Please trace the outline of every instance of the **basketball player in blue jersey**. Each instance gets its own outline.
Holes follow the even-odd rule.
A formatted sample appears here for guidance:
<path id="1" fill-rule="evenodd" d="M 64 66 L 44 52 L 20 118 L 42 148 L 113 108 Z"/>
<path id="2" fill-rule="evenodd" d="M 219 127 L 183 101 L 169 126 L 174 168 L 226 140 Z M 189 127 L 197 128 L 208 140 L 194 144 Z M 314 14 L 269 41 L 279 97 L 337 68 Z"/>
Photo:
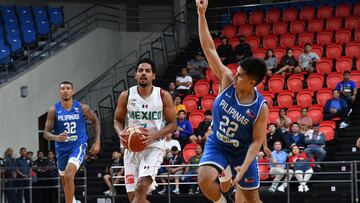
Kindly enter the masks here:
<path id="1" fill-rule="evenodd" d="M 235 77 L 227 67 L 223 65 L 218 55 L 213 41 L 209 31 L 205 14 L 208 4 L 208 0 L 196 0 L 196 4 L 198 9 L 198 21 L 199 35 L 202 48 L 212 70 L 220 80 L 220 92 L 214 103 L 213 114 L 212 133 L 209 137 L 206 143 L 204 152 L 200 162 L 200 166 L 198 174 L 198 183 L 204 195 L 210 200 L 216 203 L 226 203 L 227 201 L 221 192 L 220 187 L 216 180 L 220 172 L 222 171 L 229 165 L 233 174 L 237 174 L 232 182 L 237 186 L 237 191 L 241 191 L 246 203 L 257 203 L 261 202 L 258 191 L 259 183 L 259 172 L 256 158 L 261 146 L 265 140 L 265 132 L 268 116 L 268 107 L 264 98 L 255 90 L 255 86 L 261 82 L 266 73 L 266 66 L 263 60 L 250 57 L 245 59 L 240 62 Z M 236 202 L 244 201 L 236 199 Z"/>
<path id="2" fill-rule="evenodd" d="M 45 126 L 44 135 L 45 139 L 51 141 L 55 141 L 55 145 L 58 169 L 64 189 L 66 203 L 72 203 L 81 202 L 76 200 L 74 195 L 75 189 L 74 178 L 82 162 L 83 162 L 87 146 L 87 138 L 85 117 L 92 121 L 95 126 L 96 136 L 95 141 L 90 150 L 90 154 L 96 155 L 100 149 L 100 124 L 99 120 L 96 116 L 90 109 L 88 105 L 81 103 L 73 99 L 73 95 L 74 91 L 72 82 L 64 81 L 59 86 L 60 96 L 61 100 L 49 109 Z"/>

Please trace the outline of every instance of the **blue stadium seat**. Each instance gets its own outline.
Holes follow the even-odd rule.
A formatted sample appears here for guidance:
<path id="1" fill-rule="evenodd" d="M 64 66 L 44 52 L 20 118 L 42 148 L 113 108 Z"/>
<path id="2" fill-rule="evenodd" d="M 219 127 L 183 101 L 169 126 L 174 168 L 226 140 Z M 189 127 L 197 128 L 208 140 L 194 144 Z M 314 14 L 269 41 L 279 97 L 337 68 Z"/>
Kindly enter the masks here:
<path id="1" fill-rule="evenodd" d="M 29 29 L 35 29 L 34 21 L 29 19 L 30 20 L 26 20 L 20 23 L 20 26 L 22 30 Z"/>
<path id="2" fill-rule="evenodd" d="M 25 7 L 17 6 L 16 9 L 17 12 L 20 20 L 21 21 L 29 19 L 30 19 L 34 18 L 32 16 L 30 7 Z"/>
<path id="3" fill-rule="evenodd" d="M 22 45 L 21 38 L 19 36 L 11 34 L 8 33 L 7 36 L 7 42 L 10 46 L 11 53 L 17 53 L 21 51 L 22 51 Z"/>
<path id="4" fill-rule="evenodd" d="M 0 65 L 5 65 L 10 63 L 11 59 L 10 54 L 10 50 L 9 46 L 5 45 L 1 46 L 0 47 Z"/>
<path id="5" fill-rule="evenodd" d="M 13 6 L 1 6 L 2 17 L 3 16 L 5 18 L 16 18 L 16 15 L 15 10 Z"/>
<path id="6" fill-rule="evenodd" d="M 60 7 L 54 8 L 56 7 L 50 7 L 49 6 L 48 11 L 50 22 L 50 24 L 54 26 L 62 26 L 64 22 L 63 21 L 63 9 Z"/>
<path id="7" fill-rule="evenodd" d="M 27 29 L 23 30 L 23 40 L 24 44 L 32 44 L 36 42 L 36 34 L 35 29 Z"/>
<path id="8" fill-rule="evenodd" d="M 33 12 L 35 19 L 35 20 L 42 19 L 48 19 L 46 9 L 43 7 L 33 7 Z"/>
<path id="9" fill-rule="evenodd" d="M 44 19 L 44 20 L 37 21 L 36 24 L 37 33 L 40 35 L 45 35 L 49 34 L 50 30 L 50 28 L 49 21 L 48 21 Z"/>

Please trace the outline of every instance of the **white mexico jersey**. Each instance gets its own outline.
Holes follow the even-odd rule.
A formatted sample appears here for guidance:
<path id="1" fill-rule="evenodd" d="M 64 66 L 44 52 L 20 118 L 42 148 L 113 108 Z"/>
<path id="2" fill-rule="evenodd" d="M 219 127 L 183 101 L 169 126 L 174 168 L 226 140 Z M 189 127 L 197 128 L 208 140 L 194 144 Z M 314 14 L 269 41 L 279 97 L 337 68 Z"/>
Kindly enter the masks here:
<path id="1" fill-rule="evenodd" d="M 161 129 L 165 126 L 165 122 L 163 116 L 163 104 L 161 96 L 161 88 L 153 86 L 153 90 L 150 96 L 146 98 L 142 98 L 138 93 L 137 86 L 134 86 L 129 89 L 128 93 L 127 108 L 127 115 L 126 126 L 128 127 L 141 126 L 151 131 L 157 131 Z M 151 144 L 146 147 L 155 147 L 164 148 L 165 144 L 164 139 L 158 141 Z"/>

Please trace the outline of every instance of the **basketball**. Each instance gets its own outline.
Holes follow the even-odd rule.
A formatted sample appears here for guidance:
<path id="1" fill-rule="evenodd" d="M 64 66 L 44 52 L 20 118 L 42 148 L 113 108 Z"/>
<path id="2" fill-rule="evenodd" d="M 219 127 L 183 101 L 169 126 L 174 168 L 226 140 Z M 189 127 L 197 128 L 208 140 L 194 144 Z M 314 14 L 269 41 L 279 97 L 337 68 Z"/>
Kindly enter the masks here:
<path id="1" fill-rule="evenodd" d="M 140 152 L 144 150 L 146 146 L 146 144 L 143 144 L 141 139 L 145 137 L 144 133 L 148 131 L 145 128 L 137 126 L 134 127 L 131 127 L 126 130 L 125 133 L 124 138 L 126 141 L 127 142 L 123 142 L 124 147 L 130 151 L 133 152 Z"/>

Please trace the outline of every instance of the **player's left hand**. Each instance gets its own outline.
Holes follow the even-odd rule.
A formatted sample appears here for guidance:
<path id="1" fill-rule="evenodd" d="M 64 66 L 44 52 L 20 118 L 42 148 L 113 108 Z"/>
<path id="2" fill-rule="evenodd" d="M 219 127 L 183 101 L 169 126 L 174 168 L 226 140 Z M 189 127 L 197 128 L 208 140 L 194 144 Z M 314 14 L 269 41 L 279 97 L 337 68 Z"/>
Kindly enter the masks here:
<path id="1" fill-rule="evenodd" d="M 100 149 L 100 142 L 95 142 L 92 146 L 89 152 L 91 155 L 95 155 L 99 153 Z"/>
<path id="2" fill-rule="evenodd" d="M 148 145 L 150 144 L 159 138 L 159 137 L 158 133 L 157 133 L 153 131 L 148 131 L 143 133 L 145 136 L 146 137 L 142 138 L 143 144 Z"/>
<path id="3" fill-rule="evenodd" d="M 244 172 L 241 168 L 241 166 L 237 166 L 236 168 L 235 166 L 235 171 L 237 172 L 236 176 L 232 183 L 233 185 L 234 186 L 239 185 L 240 180 L 243 178 L 245 171 Z"/>

